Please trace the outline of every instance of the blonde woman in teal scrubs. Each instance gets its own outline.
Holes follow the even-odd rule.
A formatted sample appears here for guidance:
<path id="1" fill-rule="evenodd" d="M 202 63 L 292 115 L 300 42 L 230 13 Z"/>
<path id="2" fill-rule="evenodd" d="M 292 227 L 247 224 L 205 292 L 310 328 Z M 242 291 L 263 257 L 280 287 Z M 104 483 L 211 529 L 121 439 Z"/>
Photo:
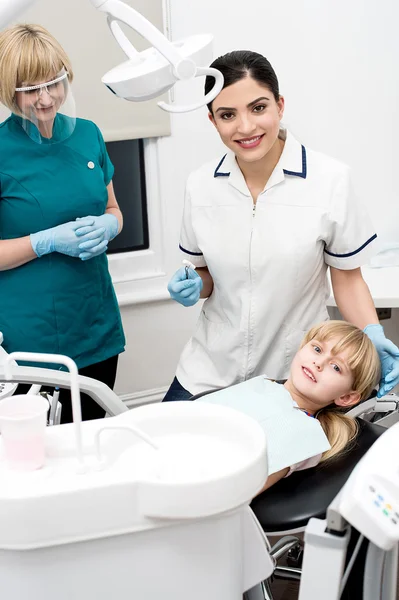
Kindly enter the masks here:
<path id="1" fill-rule="evenodd" d="M 69 86 L 73 76 L 68 57 L 55 39 L 42 27 L 35 25 L 16 25 L 0 33 L 0 100 L 13 114 L 0 125 L 0 330 L 4 335 L 5 351 L 25 351 L 63 354 L 71 357 L 76 363 L 81 374 L 96 378 L 112 388 L 115 381 L 118 356 L 124 349 L 125 342 L 119 310 L 110 275 L 105 252 L 109 241 L 121 231 L 123 220 L 112 186 L 113 169 L 101 133 L 94 123 L 74 117 Z M 104 411 L 87 396 L 82 398 L 83 419 L 104 417 Z M 63 390 L 60 396 L 63 405 L 62 422 L 71 421 L 70 394 Z"/>

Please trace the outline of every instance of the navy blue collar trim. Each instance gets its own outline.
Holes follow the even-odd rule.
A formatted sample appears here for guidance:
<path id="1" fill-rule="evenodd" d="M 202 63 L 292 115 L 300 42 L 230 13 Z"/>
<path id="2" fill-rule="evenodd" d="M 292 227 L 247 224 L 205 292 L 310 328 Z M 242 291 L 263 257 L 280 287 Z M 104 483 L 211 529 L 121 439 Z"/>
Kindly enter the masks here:
<path id="1" fill-rule="evenodd" d="M 284 174 L 293 176 L 297 176 L 306 179 L 307 175 L 307 162 L 306 151 L 305 147 L 301 144 L 302 152 L 302 172 L 296 172 L 283 169 Z M 219 170 L 223 163 L 227 155 L 225 154 L 217 166 L 214 172 L 214 177 L 219 177 L 221 176 L 226 177 L 230 176 L 230 172 L 220 172 Z"/>
<path id="2" fill-rule="evenodd" d="M 228 154 L 225 154 L 222 159 L 221 159 L 214 172 L 214 177 L 218 177 L 221 176 L 226 177 L 230 176 L 230 172 L 219 172 L 219 169 L 223 163 L 227 155 Z"/>
<path id="3" fill-rule="evenodd" d="M 305 179 L 306 179 L 307 175 L 307 162 L 306 151 L 305 147 L 301 144 L 302 150 L 302 172 L 296 172 L 290 171 L 283 169 L 284 174 L 289 175 L 301 177 Z"/>
<path id="4" fill-rule="evenodd" d="M 179 245 L 179 249 L 184 252 L 190 255 L 195 256 L 203 256 L 203 253 L 201 252 L 193 252 L 186 249 L 180 244 Z"/>
<path id="5" fill-rule="evenodd" d="M 367 241 L 354 251 L 348 253 L 342 254 L 333 253 L 325 249 L 324 248 L 324 252 L 330 256 L 340 258 L 347 258 L 352 256 L 355 255 L 361 251 L 369 244 L 377 238 L 377 234 L 372 235 Z"/>

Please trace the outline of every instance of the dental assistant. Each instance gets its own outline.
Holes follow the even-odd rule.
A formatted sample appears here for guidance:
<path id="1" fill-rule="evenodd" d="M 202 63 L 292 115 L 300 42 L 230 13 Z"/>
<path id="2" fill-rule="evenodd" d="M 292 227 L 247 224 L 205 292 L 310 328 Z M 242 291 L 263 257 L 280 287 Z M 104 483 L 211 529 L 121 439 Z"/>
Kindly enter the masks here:
<path id="1" fill-rule="evenodd" d="M 118 306 L 109 271 L 105 252 L 109 241 L 119 233 L 123 224 L 122 215 L 115 197 L 112 183 L 113 169 L 101 134 L 95 123 L 76 118 L 71 87 L 73 73 L 68 57 L 55 39 L 43 28 L 37 25 L 16 25 L 0 33 L 0 100 L 13 114 L 0 125 L 0 330 L 4 335 L 4 346 L 7 352 L 22 351 L 63 354 L 75 360 L 81 374 L 100 380 L 112 388 L 116 377 L 118 356 L 124 349 L 125 340 Z M 89 397 L 82 393 L 82 415 L 85 420 L 104 417 L 104 411 Z M 61 390 L 62 422 L 72 421 L 70 396 L 69 391 Z"/>
<path id="2" fill-rule="evenodd" d="M 181 400 L 203 391 L 227 386 L 264 374 L 273 379 L 286 378 L 290 364 L 307 329 L 328 318 L 326 303 L 329 293 L 326 272 L 329 267 L 335 300 L 344 319 L 363 329 L 375 344 L 382 364 L 381 396 L 399 383 L 399 349 L 385 337 L 360 268 L 373 254 L 377 235 L 363 207 L 355 197 L 349 168 L 336 160 L 308 148 L 281 126 L 284 104 L 275 72 L 265 57 L 251 51 L 235 51 L 218 58 L 211 66 L 221 71 L 224 77 L 224 88 L 208 107 L 210 120 L 228 150 L 190 175 L 187 183 L 180 246 L 183 256 L 197 268 L 188 270 L 188 280 L 183 267 L 176 272 L 167 286 L 171 297 L 185 306 L 192 306 L 201 298 L 206 297 L 195 332 L 183 350 L 174 380 L 164 400 Z M 208 77 L 204 86 L 207 93 L 214 81 Z"/>

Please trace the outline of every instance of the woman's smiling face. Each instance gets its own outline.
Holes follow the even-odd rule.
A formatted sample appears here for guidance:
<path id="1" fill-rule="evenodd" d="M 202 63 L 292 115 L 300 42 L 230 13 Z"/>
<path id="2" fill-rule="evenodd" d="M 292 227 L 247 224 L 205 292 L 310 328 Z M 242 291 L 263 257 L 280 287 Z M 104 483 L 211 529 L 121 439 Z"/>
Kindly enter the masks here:
<path id="1" fill-rule="evenodd" d="M 273 94 L 268 87 L 259 83 L 249 75 L 233 84 L 223 89 L 212 103 L 212 114 L 209 112 L 209 118 L 215 126 L 224 144 L 233 151 L 239 161 L 248 162 L 255 162 L 263 159 L 268 153 L 278 138 L 280 123 L 284 110 L 284 100 L 281 96 L 277 103 Z"/>
<path id="2" fill-rule="evenodd" d="M 39 86 L 43 86 L 36 89 L 24 91 L 17 91 L 15 99 L 19 109 L 25 117 L 39 124 L 53 121 L 60 107 L 63 103 L 65 99 L 65 81 L 60 81 L 53 83 L 62 73 L 58 73 L 50 77 L 46 82 L 38 81 L 30 82 L 26 82 L 20 87 Z"/>

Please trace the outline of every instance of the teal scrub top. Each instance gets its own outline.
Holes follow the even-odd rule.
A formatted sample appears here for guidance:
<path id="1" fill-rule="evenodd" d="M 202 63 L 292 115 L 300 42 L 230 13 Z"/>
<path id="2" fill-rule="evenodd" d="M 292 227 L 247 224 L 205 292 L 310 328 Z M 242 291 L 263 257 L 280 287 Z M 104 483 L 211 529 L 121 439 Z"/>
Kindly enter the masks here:
<path id="1" fill-rule="evenodd" d="M 106 253 L 86 261 L 53 252 L 16 268 L 0 272 L 0 330 L 4 335 L 3 345 L 7 352 L 20 351 L 63 354 L 73 358 L 79 369 L 102 361 L 123 352 L 125 343 L 119 309 L 109 271 Z M 89 215 L 98 216 L 105 212 L 108 199 L 107 186 L 112 179 L 114 168 L 108 156 L 101 133 L 95 124 L 87 120 L 77 119 L 75 129 L 69 138 L 58 143 L 39 144 L 25 133 L 20 117 L 13 115 L 0 125 L 0 239 L 15 239 Z M 62 130 L 66 117 L 57 114 L 57 128 Z"/>

